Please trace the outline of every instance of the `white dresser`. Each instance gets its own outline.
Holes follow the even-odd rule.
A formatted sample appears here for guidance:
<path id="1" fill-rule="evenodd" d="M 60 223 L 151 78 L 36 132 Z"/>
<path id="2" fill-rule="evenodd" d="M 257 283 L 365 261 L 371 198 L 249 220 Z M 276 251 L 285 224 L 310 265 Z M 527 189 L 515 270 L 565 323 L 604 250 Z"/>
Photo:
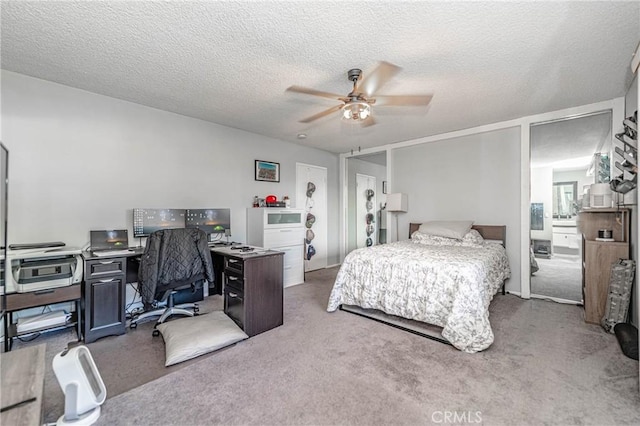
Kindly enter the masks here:
<path id="1" fill-rule="evenodd" d="M 302 209 L 270 208 L 248 208 L 247 213 L 247 244 L 283 252 L 284 256 L 283 267 L 283 287 L 304 283 L 304 245 L 306 212 Z"/>

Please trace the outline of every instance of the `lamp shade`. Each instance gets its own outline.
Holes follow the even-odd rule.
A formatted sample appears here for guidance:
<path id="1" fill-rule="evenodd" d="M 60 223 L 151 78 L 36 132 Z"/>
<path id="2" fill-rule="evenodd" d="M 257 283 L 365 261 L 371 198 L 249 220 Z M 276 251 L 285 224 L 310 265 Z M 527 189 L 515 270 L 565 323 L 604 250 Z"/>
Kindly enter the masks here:
<path id="1" fill-rule="evenodd" d="M 408 199 L 407 194 L 401 193 L 390 193 L 392 194 L 387 194 L 386 199 L 386 210 L 390 212 L 407 212 L 408 203 Z"/>

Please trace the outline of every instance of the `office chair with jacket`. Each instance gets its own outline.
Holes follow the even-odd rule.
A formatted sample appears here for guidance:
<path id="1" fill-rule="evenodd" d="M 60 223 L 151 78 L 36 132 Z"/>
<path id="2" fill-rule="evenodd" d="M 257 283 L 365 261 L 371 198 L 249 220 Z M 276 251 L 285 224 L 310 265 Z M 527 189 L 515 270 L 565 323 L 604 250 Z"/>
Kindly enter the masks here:
<path id="1" fill-rule="evenodd" d="M 193 303 L 174 305 L 174 296 L 177 291 L 190 288 L 194 292 L 202 286 L 204 281 L 213 282 L 214 278 L 212 261 L 205 232 L 195 228 L 167 229 L 157 231 L 151 234 L 147 240 L 145 250 L 140 260 L 138 275 L 138 287 L 146 311 L 131 321 L 130 328 L 136 328 L 138 323 L 145 319 L 160 315 L 155 326 L 167 320 L 172 315 L 182 315 L 193 316 L 198 314 L 198 305 Z M 166 307 L 153 310 L 160 303 L 166 301 Z M 154 326 L 154 336 L 159 334 Z"/>

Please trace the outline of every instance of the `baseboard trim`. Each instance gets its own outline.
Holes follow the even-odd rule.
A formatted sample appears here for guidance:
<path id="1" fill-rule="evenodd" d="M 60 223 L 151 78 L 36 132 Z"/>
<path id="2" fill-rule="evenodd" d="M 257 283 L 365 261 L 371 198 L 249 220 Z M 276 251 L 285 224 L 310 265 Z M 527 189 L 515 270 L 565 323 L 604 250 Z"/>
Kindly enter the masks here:
<path id="1" fill-rule="evenodd" d="M 324 268 L 327 269 L 336 267 L 341 266 L 341 263 L 335 263 L 337 264 L 328 265 Z"/>

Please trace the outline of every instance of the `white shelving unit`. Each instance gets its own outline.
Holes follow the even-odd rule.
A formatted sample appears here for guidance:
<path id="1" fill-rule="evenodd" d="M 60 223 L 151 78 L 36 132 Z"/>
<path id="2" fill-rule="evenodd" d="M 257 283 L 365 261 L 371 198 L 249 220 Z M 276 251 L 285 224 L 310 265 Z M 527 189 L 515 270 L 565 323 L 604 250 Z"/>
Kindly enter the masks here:
<path id="1" fill-rule="evenodd" d="M 248 208 L 247 213 L 247 243 L 251 245 L 284 252 L 283 269 L 283 287 L 304 283 L 304 247 L 306 211 L 303 209 L 257 208 Z"/>

